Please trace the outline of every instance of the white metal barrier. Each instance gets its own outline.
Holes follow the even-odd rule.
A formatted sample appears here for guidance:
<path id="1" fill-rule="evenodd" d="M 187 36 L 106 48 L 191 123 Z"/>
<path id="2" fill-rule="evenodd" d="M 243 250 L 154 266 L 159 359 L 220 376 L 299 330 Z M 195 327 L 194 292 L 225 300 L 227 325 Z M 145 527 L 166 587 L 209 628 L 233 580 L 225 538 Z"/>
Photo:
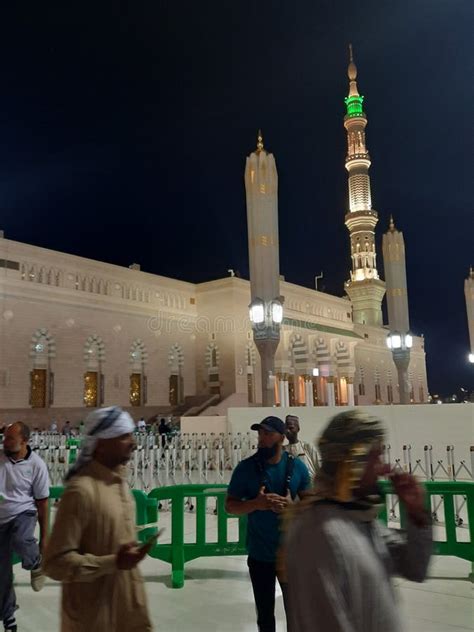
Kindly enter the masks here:
<path id="1" fill-rule="evenodd" d="M 231 472 L 239 462 L 254 453 L 257 447 L 257 437 L 255 433 L 177 433 L 165 435 L 136 432 L 137 447 L 129 464 L 128 481 L 131 488 L 147 491 L 156 487 L 176 484 L 195 483 L 226 483 L 230 480 Z M 393 454 L 391 445 L 387 443 L 384 447 L 384 460 L 396 469 L 411 473 L 423 480 L 474 480 L 474 445 L 470 449 L 470 461 L 456 458 L 455 445 L 440 446 L 424 445 L 422 458 L 414 458 L 411 444 L 403 445 L 401 454 Z M 62 485 L 67 471 L 77 452 L 77 447 L 70 446 L 66 436 L 49 432 L 33 432 L 30 441 L 32 447 L 47 464 L 52 484 Z M 455 501 L 457 523 L 460 528 L 467 523 L 466 498 L 456 496 Z M 439 521 L 443 497 L 432 497 L 432 515 L 435 522 Z M 390 496 L 390 521 L 397 521 L 399 517 L 397 496 Z M 318 457 L 316 446 L 308 446 L 317 461 Z M 187 508 L 192 509 L 192 503 L 189 499 Z"/>

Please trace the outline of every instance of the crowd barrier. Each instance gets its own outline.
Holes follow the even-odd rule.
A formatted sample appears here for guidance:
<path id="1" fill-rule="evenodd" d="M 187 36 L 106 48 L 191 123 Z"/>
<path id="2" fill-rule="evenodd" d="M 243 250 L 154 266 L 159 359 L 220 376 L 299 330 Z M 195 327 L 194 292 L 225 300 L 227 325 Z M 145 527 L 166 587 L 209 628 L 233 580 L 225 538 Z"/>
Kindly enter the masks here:
<path id="1" fill-rule="evenodd" d="M 143 542 L 156 532 L 160 521 L 160 507 L 171 511 L 171 541 L 167 543 L 157 542 L 148 553 L 151 557 L 171 564 L 172 586 L 177 589 L 184 585 L 184 567 L 186 562 L 202 557 L 241 555 L 246 554 L 246 516 L 232 516 L 225 511 L 225 499 L 227 488 L 224 484 L 195 485 L 189 484 L 152 489 L 148 494 L 141 490 L 132 490 L 136 507 L 136 526 L 145 528 L 138 530 L 138 539 Z M 426 491 L 426 506 L 433 517 L 439 498 L 443 498 L 444 523 L 435 523 L 434 551 L 435 555 L 452 556 L 471 562 L 472 568 L 469 578 L 474 583 L 474 482 L 464 481 L 429 481 L 424 483 Z M 399 515 L 394 513 L 393 490 L 389 481 L 381 481 L 381 488 L 384 495 L 384 506 L 379 519 L 392 526 L 396 520 L 403 529 L 406 520 L 402 505 L 398 505 Z M 195 531 L 195 541 L 185 541 L 185 506 L 192 508 Z M 468 523 L 459 525 L 455 500 L 460 498 L 464 500 Z M 50 511 L 63 492 L 63 487 L 52 487 L 50 498 Z M 229 520 L 238 521 L 237 536 L 233 538 L 229 535 Z M 217 523 L 209 516 L 208 505 L 211 500 L 214 504 Z M 217 539 L 209 534 L 209 526 L 217 527 Z"/>
<path id="2" fill-rule="evenodd" d="M 170 563 L 172 567 L 172 584 L 174 588 L 181 588 L 184 584 L 184 566 L 186 562 L 202 557 L 234 555 L 246 555 L 246 516 L 237 517 L 229 515 L 225 510 L 226 485 L 213 484 L 215 485 L 183 485 L 167 487 L 152 490 L 147 497 L 155 499 L 160 503 L 166 501 L 171 501 L 171 544 L 156 543 L 148 554 L 152 557 Z M 185 505 L 189 498 L 195 500 L 195 526 L 196 538 L 195 542 L 184 542 L 184 527 Z M 217 541 L 209 541 L 207 528 L 209 517 L 207 510 L 207 504 L 209 499 L 215 499 L 216 504 L 217 528 Z M 228 523 L 231 519 L 238 519 L 238 535 L 237 540 L 229 540 Z"/>
<path id="3" fill-rule="evenodd" d="M 434 538 L 434 555 L 453 556 L 471 562 L 472 567 L 469 579 L 474 582 L 474 482 L 446 481 L 426 481 L 424 485 L 426 492 L 426 508 L 432 516 L 435 529 Z M 380 482 L 384 495 L 384 508 L 379 516 L 382 521 L 389 525 L 391 519 L 398 517 L 402 529 L 407 524 L 403 504 L 399 504 L 400 516 L 391 516 L 393 504 L 391 498 L 393 490 L 390 481 L 384 480 Z M 469 537 L 461 539 L 460 535 L 467 532 L 460 529 L 457 507 L 457 499 L 462 499 L 466 507 L 468 520 L 465 526 Z M 437 538 L 437 533 L 440 529 L 436 511 L 439 506 L 438 498 L 443 498 L 444 520 L 443 524 L 444 528 L 440 533 L 446 537 Z"/>
<path id="4" fill-rule="evenodd" d="M 158 487 L 187 484 L 225 484 L 229 482 L 231 473 L 237 464 L 256 450 L 257 433 L 175 433 L 171 435 L 160 435 L 156 433 L 136 432 L 137 447 L 128 466 L 128 481 L 131 489 L 141 489 L 146 492 Z M 384 445 L 384 460 L 395 468 L 412 473 L 423 480 L 474 480 L 474 445 L 468 453 L 452 445 L 434 445 L 413 446 L 408 443 L 396 450 L 389 444 Z M 67 471 L 77 456 L 82 437 L 67 438 L 57 433 L 34 432 L 30 442 L 34 450 L 47 463 L 52 485 L 61 485 Z M 315 446 L 306 444 L 315 461 L 318 462 L 318 453 Z M 462 519 L 462 504 L 458 508 L 458 516 Z"/>

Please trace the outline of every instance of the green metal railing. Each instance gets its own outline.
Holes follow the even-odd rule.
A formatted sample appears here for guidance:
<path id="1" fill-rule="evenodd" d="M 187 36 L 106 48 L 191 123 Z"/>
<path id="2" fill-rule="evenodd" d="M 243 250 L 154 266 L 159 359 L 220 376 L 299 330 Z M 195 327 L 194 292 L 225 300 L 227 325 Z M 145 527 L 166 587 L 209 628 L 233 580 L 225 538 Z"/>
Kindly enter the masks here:
<path id="1" fill-rule="evenodd" d="M 238 555 L 246 555 L 246 516 L 237 517 L 229 515 L 225 510 L 225 501 L 227 490 L 227 485 L 215 485 L 190 484 L 165 487 L 152 490 L 147 497 L 156 499 L 158 502 L 171 501 L 171 544 L 156 543 L 148 554 L 152 557 L 170 563 L 172 567 L 172 587 L 177 588 L 184 586 L 184 564 L 189 561 L 200 557 Z M 196 498 L 195 512 L 196 542 L 184 542 L 184 517 L 185 501 L 190 498 Z M 215 499 L 216 503 L 217 527 L 217 541 L 213 542 L 208 541 L 207 522 L 209 515 L 207 511 L 207 504 L 210 499 Z M 238 519 L 238 541 L 229 541 L 228 534 L 228 519 Z"/>
<path id="2" fill-rule="evenodd" d="M 426 491 L 425 504 L 431 515 L 432 510 L 432 497 L 443 497 L 445 540 L 434 539 L 434 547 L 433 551 L 435 555 L 452 556 L 472 562 L 472 571 L 468 578 L 474 582 L 474 482 L 464 481 L 428 481 L 423 484 Z M 455 496 L 460 496 L 466 500 L 467 523 L 466 527 L 469 533 L 469 541 L 459 541 L 458 536 L 455 503 Z M 380 481 L 386 502 L 389 494 L 394 493 L 390 481 Z M 400 524 L 402 528 L 406 526 L 406 516 L 403 505 L 400 504 Z M 383 522 L 388 523 L 387 501 L 379 517 Z"/>
<path id="3" fill-rule="evenodd" d="M 143 542 L 156 533 L 159 520 L 158 503 L 171 503 L 171 543 L 157 542 L 148 553 L 151 557 L 172 564 L 172 587 L 177 588 L 184 586 L 184 566 L 186 562 L 201 557 L 236 555 L 246 555 L 246 516 L 231 516 L 225 510 L 225 499 L 228 486 L 223 484 L 217 485 L 190 484 L 165 487 L 154 489 L 148 494 L 139 490 L 133 490 L 136 507 L 136 525 L 151 525 L 138 532 L 138 539 Z M 446 481 L 430 481 L 423 484 L 426 490 L 426 507 L 431 513 L 433 497 L 443 497 L 445 540 L 434 539 L 434 554 L 457 557 L 472 562 L 472 571 L 468 578 L 474 582 L 474 482 Z M 184 535 L 185 503 L 190 498 L 195 499 L 195 513 L 191 514 L 195 520 L 196 536 L 195 541 L 186 543 Z M 468 520 L 463 532 L 468 531 L 470 541 L 463 541 L 457 537 L 461 532 L 457 527 L 455 496 L 464 498 Z M 208 531 L 210 515 L 206 510 L 209 500 L 215 501 L 217 520 L 217 540 L 210 541 Z M 383 522 L 388 523 L 387 499 L 393 490 L 390 481 L 381 481 L 381 488 L 385 498 L 385 506 L 379 517 Z M 230 519 L 238 519 L 238 540 L 228 540 L 228 523 Z M 50 492 L 50 512 L 54 501 L 60 498 L 63 492 L 63 487 L 51 487 Z M 406 525 L 406 518 L 402 504 L 400 504 L 400 524 L 402 528 Z"/>

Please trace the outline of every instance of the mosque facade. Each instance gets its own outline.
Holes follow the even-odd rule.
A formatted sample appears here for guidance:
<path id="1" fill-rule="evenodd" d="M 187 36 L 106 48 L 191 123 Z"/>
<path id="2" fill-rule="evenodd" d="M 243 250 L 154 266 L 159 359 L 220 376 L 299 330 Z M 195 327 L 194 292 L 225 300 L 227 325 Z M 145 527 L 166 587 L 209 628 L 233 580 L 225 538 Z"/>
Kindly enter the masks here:
<path id="1" fill-rule="evenodd" d="M 39 416 L 82 418 L 89 409 L 103 405 L 122 405 L 150 415 L 162 410 L 177 414 L 224 413 L 229 406 L 258 405 L 261 401 L 260 358 L 254 342 L 249 315 L 250 281 L 233 276 L 198 284 L 184 282 L 145 272 L 136 264 L 126 268 L 13 241 L 0 235 L 0 410 L 18 414 L 28 411 Z M 371 164 L 365 134 L 367 119 L 357 85 L 357 70 L 351 56 L 344 123 L 347 135 L 348 208 L 344 219 L 349 232 L 351 267 L 342 298 L 280 280 L 284 311 L 273 379 L 276 406 L 302 406 L 396 404 L 399 400 L 396 368 L 386 342 L 389 329 L 383 324 L 382 305 L 386 287 L 378 272 L 375 231 L 379 216 L 372 206 L 369 170 Z M 423 337 L 414 335 L 409 369 L 410 401 L 425 404 L 429 399 Z"/>

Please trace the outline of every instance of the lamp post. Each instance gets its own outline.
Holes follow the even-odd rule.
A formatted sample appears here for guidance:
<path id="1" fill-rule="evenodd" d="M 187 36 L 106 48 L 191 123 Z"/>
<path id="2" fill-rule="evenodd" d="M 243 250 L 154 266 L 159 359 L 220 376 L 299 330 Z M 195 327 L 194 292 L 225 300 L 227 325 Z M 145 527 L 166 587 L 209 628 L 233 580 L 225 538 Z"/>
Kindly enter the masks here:
<path id="1" fill-rule="evenodd" d="M 273 375 L 275 354 L 280 340 L 280 328 L 283 318 L 283 300 L 280 294 L 278 221 L 278 178 L 274 156 L 264 149 L 262 136 L 259 132 L 256 150 L 246 160 L 245 179 L 247 210 L 251 300 L 249 310 L 255 343 L 261 357 L 262 406 L 273 406 L 275 401 Z"/>
<path id="2" fill-rule="evenodd" d="M 410 333 L 405 254 L 405 245 L 402 231 L 397 230 L 391 217 L 389 229 L 383 236 L 383 254 L 386 283 L 387 308 L 390 333 L 387 337 L 387 345 L 391 350 L 394 363 L 397 369 L 399 385 L 399 396 L 401 404 L 410 404 L 410 386 L 408 376 L 408 368 L 410 360 L 410 353 L 413 343 L 413 338 Z"/>
<path id="3" fill-rule="evenodd" d="M 274 403 L 274 384 L 273 380 L 274 358 L 280 339 L 280 326 L 283 319 L 283 306 L 279 296 L 270 301 L 265 302 L 257 296 L 252 301 L 249 307 L 249 313 L 254 335 L 254 340 L 260 355 L 261 361 L 262 397 L 262 405 L 271 407 Z"/>
<path id="4" fill-rule="evenodd" d="M 398 375 L 400 402 L 402 404 L 410 404 L 410 386 L 408 378 L 408 368 L 410 360 L 410 352 L 413 342 L 413 336 L 409 333 L 392 332 L 388 335 L 386 340 L 388 348 L 392 351 L 393 360 L 396 366 Z"/>

